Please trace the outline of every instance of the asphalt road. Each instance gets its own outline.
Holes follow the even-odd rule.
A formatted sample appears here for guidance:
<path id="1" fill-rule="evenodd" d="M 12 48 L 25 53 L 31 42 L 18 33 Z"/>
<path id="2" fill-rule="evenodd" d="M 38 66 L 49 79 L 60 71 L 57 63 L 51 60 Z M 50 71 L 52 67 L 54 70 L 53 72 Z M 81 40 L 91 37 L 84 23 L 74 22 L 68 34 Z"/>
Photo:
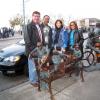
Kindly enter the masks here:
<path id="1" fill-rule="evenodd" d="M 17 75 L 14 73 L 12 73 L 7 76 L 2 75 L 2 72 L 0 72 L 0 92 L 7 89 L 15 86 L 22 83 L 27 81 L 27 77 L 24 75 Z M 5 39 L 0 39 L 0 49 L 4 48 L 19 41 L 24 37 L 18 34 L 17 34 L 13 37 L 12 37 Z"/>

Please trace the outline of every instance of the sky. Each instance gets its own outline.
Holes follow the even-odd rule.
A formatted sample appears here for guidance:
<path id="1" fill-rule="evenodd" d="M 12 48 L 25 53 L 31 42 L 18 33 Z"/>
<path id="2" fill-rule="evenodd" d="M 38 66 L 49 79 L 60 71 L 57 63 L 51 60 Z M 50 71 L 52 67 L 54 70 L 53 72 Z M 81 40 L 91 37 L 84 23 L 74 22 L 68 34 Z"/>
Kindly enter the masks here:
<path id="1" fill-rule="evenodd" d="M 40 13 L 41 11 L 41 17 L 46 14 L 50 15 L 51 19 L 54 18 L 56 19 L 62 17 L 68 21 L 69 20 L 84 18 L 100 18 L 100 12 L 99 14 L 100 6 L 100 1 L 98 0 L 24 0 L 25 2 L 25 14 L 26 16 L 31 18 L 31 15 L 33 11 L 38 10 Z M 9 24 L 9 19 L 14 17 L 15 16 L 19 13 L 19 14 L 23 14 L 23 0 L 0 0 L 0 27 L 3 26 L 8 26 Z"/>

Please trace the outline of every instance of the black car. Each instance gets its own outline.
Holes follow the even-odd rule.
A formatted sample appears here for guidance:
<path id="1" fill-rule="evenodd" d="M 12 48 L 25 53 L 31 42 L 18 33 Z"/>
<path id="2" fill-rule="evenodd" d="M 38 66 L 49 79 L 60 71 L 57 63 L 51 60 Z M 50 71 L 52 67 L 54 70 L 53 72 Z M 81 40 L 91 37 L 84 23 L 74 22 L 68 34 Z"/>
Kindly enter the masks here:
<path id="1" fill-rule="evenodd" d="M 16 73 L 23 72 L 24 72 L 26 75 L 28 71 L 27 70 L 27 61 L 28 63 L 27 58 L 25 55 L 25 44 L 24 40 L 22 40 L 18 42 L 17 43 L 2 49 L 1 51 L 0 49 L 0 72 L 1 70 L 3 74 L 6 75 L 8 71 L 15 71 Z"/>

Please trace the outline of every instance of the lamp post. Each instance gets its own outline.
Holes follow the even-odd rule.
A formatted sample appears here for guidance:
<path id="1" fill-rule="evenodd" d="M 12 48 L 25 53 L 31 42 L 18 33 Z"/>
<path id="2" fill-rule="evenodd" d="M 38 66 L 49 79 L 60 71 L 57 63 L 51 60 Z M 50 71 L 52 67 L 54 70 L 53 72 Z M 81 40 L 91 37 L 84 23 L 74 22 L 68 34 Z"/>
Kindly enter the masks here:
<path id="1" fill-rule="evenodd" d="M 24 34 L 25 32 L 25 23 L 26 25 L 25 18 L 25 0 L 23 0 L 23 27 L 22 30 Z"/>
<path id="2" fill-rule="evenodd" d="M 25 0 L 23 0 L 23 15 L 24 25 L 25 27 Z"/>
<path id="3" fill-rule="evenodd" d="M 23 0 L 23 15 L 24 25 L 25 27 L 25 0 Z"/>
<path id="4" fill-rule="evenodd" d="M 25 9 L 25 3 L 31 1 L 29 0 L 23 0 L 23 34 L 26 30 L 26 17 L 25 12 L 26 14 Z"/>

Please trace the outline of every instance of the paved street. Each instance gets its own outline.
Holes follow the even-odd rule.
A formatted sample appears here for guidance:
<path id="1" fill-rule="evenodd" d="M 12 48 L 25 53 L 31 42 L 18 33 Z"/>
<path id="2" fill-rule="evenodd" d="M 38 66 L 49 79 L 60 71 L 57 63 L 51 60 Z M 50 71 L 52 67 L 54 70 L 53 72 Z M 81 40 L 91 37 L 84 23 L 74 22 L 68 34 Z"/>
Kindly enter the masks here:
<path id="1" fill-rule="evenodd" d="M 0 49 L 1 49 L 15 43 L 19 41 L 24 37 L 19 34 L 15 34 L 15 35 L 16 36 L 3 39 L 0 39 Z"/>
<path id="2" fill-rule="evenodd" d="M 24 76 L 26 75 L 16 75 L 13 73 L 14 74 L 9 74 L 9 76 L 3 76 L 1 72 L 0 73 L 0 91 L 2 91 L 6 89 L 10 88 L 22 83 L 27 81 L 27 77 Z M 22 36 L 19 34 L 15 34 L 15 36 L 13 37 L 2 39 L 0 39 L 0 49 L 1 49 L 15 43 L 21 40 L 23 36 Z"/>

